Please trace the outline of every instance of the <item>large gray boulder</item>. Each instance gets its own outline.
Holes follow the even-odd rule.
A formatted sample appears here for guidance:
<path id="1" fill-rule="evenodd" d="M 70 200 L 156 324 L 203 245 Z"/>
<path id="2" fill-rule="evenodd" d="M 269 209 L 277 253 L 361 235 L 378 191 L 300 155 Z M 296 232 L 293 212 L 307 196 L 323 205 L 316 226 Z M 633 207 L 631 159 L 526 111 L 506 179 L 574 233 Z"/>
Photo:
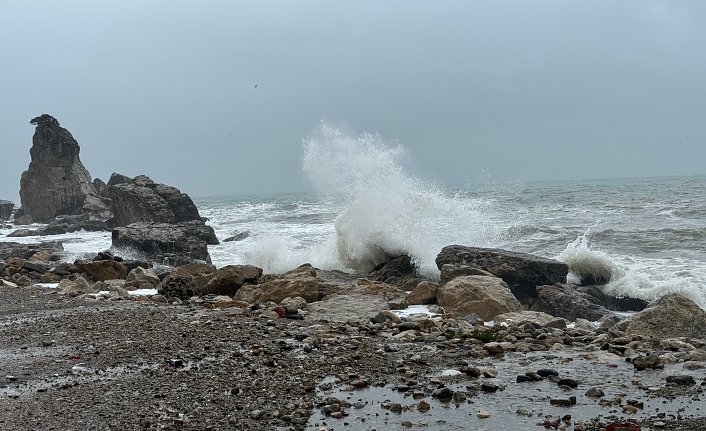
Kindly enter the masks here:
<path id="1" fill-rule="evenodd" d="M 147 259 L 155 262 L 173 265 L 181 265 L 195 261 L 211 262 L 207 245 L 219 243 L 212 228 L 201 221 L 190 221 L 175 224 L 151 222 L 141 222 L 115 228 L 112 232 L 112 245 L 111 250 L 120 251 L 123 255 L 127 251 L 132 250 L 142 255 Z"/>
<path id="2" fill-rule="evenodd" d="M 496 315 L 511 312 L 520 311 L 522 307 L 518 300 L 514 297 L 508 286 L 502 279 L 495 277 L 471 275 L 455 278 L 439 288 L 436 295 L 437 302 L 447 312 L 451 312 L 462 318 L 472 313 L 485 321 L 493 320 Z"/>
<path id="3" fill-rule="evenodd" d="M 569 285 L 558 286 L 552 285 L 537 287 L 538 297 L 535 303 L 531 306 L 530 310 L 544 313 L 574 321 L 579 318 L 585 319 L 591 321 L 597 321 L 604 317 L 613 313 L 601 305 L 597 303 L 595 299 L 584 293 L 578 291 Z"/>
<path id="4" fill-rule="evenodd" d="M 12 214 L 12 212 L 14 208 L 14 203 L 10 201 L 4 200 L 0 200 L 0 221 L 7 220 L 9 220 Z"/>
<path id="5" fill-rule="evenodd" d="M 706 333 L 706 312 L 693 301 L 677 293 L 670 293 L 660 298 L 647 308 L 618 324 L 618 328 L 629 335 L 638 335 L 660 339 L 681 337 L 698 338 L 703 338 Z"/>
<path id="6" fill-rule="evenodd" d="M 112 217 L 110 210 L 100 197 L 91 179 L 90 175 L 79 159 L 80 147 L 69 131 L 59 125 L 58 121 L 47 113 L 33 119 L 30 123 L 36 126 L 30 151 L 31 159 L 28 169 L 22 174 L 20 182 L 20 196 L 24 214 L 30 216 L 36 222 L 49 222 L 58 215 L 92 214 L 96 220 L 106 221 Z"/>
<path id="7" fill-rule="evenodd" d="M 319 288 L 316 276 L 316 270 L 310 266 L 301 266 L 279 276 L 256 285 L 246 285 L 239 288 L 235 294 L 234 299 L 243 301 L 250 303 L 271 301 L 279 303 L 286 298 L 303 297 L 307 303 L 313 302 L 319 300 Z"/>
<path id="8" fill-rule="evenodd" d="M 103 196 L 110 200 L 116 226 L 126 226 L 133 223 L 144 222 L 177 223 L 201 219 L 196 206 L 188 195 L 180 192 L 177 188 L 163 184 L 156 183 L 144 174 L 131 179 L 123 175 L 114 173 L 103 192 Z"/>
<path id="9" fill-rule="evenodd" d="M 474 267 L 488 272 L 503 279 L 510 287 L 514 295 L 520 299 L 536 297 L 536 286 L 558 283 L 565 283 L 568 272 L 568 266 L 562 262 L 528 254 L 497 249 L 480 248 L 457 245 L 451 245 L 443 248 L 436 259 L 437 267 L 441 270 L 444 265 L 461 265 Z"/>

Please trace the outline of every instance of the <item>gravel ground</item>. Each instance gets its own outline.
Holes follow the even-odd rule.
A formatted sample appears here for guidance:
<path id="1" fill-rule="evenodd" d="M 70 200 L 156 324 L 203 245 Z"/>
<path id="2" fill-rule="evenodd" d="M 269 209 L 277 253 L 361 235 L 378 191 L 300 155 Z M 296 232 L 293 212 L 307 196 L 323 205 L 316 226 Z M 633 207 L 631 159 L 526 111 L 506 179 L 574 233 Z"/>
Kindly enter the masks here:
<path id="1" fill-rule="evenodd" d="M 647 405 L 638 417 L 643 429 L 706 430 L 706 420 L 699 412 L 704 370 L 693 372 L 700 385 L 656 397 L 629 380 L 636 373 L 619 359 L 609 365 L 594 352 L 513 354 L 477 359 L 467 357 L 476 340 L 448 340 L 436 333 L 414 338 L 398 337 L 381 325 L 330 323 L 275 318 L 271 312 L 261 313 L 238 309 L 212 310 L 195 304 L 175 306 L 128 300 L 112 301 L 65 297 L 45 288 L 0 288 L 0 430 L 164 429 L 169 430 L 357 430 L 416 429 L 435 430 L 472 429 L 487 430 L 545 429 L 536 425 L 549 416 L 574 415 L 565 428 L 570 431 L 579 418 L 585 431 L 598 430 L 603 423 L 626 418 L 617 407 L 602 407 L 583 396 L 584 386 L 573 392 L 561 391 L 554 382 L 514 383 L 519 368 L 540 365 L 575 373 L 579 378 L 605 381 L 606 392 L 637 393 Z M 486 377 L 444 376 L 444 369 L 458 369 L 471 362 L 490 373 Z M 549 405 L 549 397 L 578 395 L 578 406 L 558 408 Z M 432 393 L 439 387 L 450 387 L 457 393 L 451 401 L 440 401 Z M 492 413 L 491 419 L 478 419 L 476 413 L 486 408 Z M 663 375 L 651 373 L 639 377 L 661 379 Z M 420 402 L 429 403 L 429 411 L 421 413 Z M 525 404 L 531 410 L 524 415 L 516 414 Z M 488 385 L 497 385 L 498 391 L 487 391 Z"/>

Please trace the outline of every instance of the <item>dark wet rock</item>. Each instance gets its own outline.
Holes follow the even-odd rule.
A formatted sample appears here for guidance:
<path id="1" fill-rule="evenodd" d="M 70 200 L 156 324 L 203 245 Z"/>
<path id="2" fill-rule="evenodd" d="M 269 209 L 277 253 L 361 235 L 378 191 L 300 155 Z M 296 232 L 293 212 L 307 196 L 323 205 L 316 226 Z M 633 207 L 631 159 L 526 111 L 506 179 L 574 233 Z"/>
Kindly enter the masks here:
<path id="1" fill-rule="evenodd" d="M 241 241 L 247 238 L 251 235 L 251 233 L 248 229 L 244 231 L 238 232 L 231 236 L 223 240 L 223 242 L 228 242 Z"/>
<path id="2" fill-rule="evenodd" d="M 498 277 L 478 276 L 457 277 L 439 288 L 437 295 L 437 303 L 447 311 L 451 312 L 462 318 L 472 313 L 487 321 L 491 320 L 499 314 L 521 310 L 521 305 L 513 295 L 506 283 Z"/>
<path id="3" fill-rule="evenodd" d="M 499 386 L 495 384 L 486 382 L 483 382 L 480 387 L 483 392 L 489 393 L 493 393 L 498 391 L 499 390 Z"/>
<path id="4" fill-rule="evenodd" d="M 11 218 L 13 209 L 14 209 L 14 203 L 10 201 L 4 200 L 0 200 L 0 221 L 3 221 L 8 220 Z"/>
<path id="5" fill-rule="evenodd" d="M 605 394 L 603 390 L 593 387 L 595 388 L 590 388 L 585 394 L 586 397 L 593 398 L 600 398 L 604 396 Z"/>
<path id="6" fill-rule="evenodd" d="M 664 364 L 658 355 L 654 354 L 650 354 L 650 355 L 638 357 L 633 360 L 633 364 L 635 369 L 639 371 L 647 369 L 664 369 Z"/>
<path id="7" fill-rule="evenodd" d="M 524 375 L 518 375 L 516 378 L 516 382 L 519 383 L 532 382 L 536 381 L 534 379 L 528 376 Z"/>
<path id="8" fill-rule="evenodd" d="M 523 253 L 514 252 L 498 249 L 491 249 L 451 245 L 443 248 L 436 259 L 437 267 L 441 270 L 445 264 L 465 265 L 474 267 L 487 271 L 504 280 L 510 287 L 514 295 L 519 299 L 531 297 L 536 297 L 536 286 L 558 283 L 565 283 L 568 272 L 568 265 L 557 261 Z"/>
<path id="9" fill-rule="evenodd" d="M 113 217 L 109 207 L 99 195 L 88 172 L 79 159 L 80 147 L 69 131 L 59 125 L 58 121 L 49 115 L 45 114 L 32 120 L 31 123 L 37 125 L 33 138 L 33 143 L 30 150 L 31 160 L 28 169 L 22 174 L 20 182 L 20 196 L 24 214 L 31 216 L 35 222 L 49 222 L 58 215 L 90 214 L 96 220 L 105 222 Z"/>
<path id="10" fill-rule="evenodd" d="M 146 223 L 134 223 L 128 226 L 115 228 L 112 233 L 112 250 L 129 249 L 143 254 L 145 258 L 156 262 L 177 265 L 198 261 L 210 262 L 207 245 L 212 244 L 218 244 L 213 228 L 200 221 L 191 221 L 174 224 L 150 222 Z"/>
<path id="11" fill-rule="evenodd" d="M 619 323 L 616 328 L 630 335 L 638 335 L 660 339 L 681 337 L 700 338 L 706 333 L 706 312 L 693 301 L 677 293 L 670 293 L 657 300 L 649 307 Z"/>
<path id="12" fill-rule="evenodd" d="M 169 275 L 157 285 L 158 293 L 166 298 L 175 297 L 181 300 L 187 300 L 194 296 L 199 296 L 200 292 L 194 278 L 190 275 L 175 271 Z"/>
<path id="13" fill-rule="evenodd" d="M 606 294 L 600 287 L 593 285 L 588 286 L 575 286 L 575 290 L 588 296 L 584 296 L 584 297 L 610 310 L 617 311 L 641 311 L 650 304 L 646 301 L 638 298 L 624 297 L 617 297 Z"/>
<path id="14" fill-rule="evenodd" d="M 537 299 L 530 308 L 533 311 L 543 312 L 557 317 L 561 317 L 573 321 L 579 318 L 585 319 L 591 321 L 596 321 L 612 313 L 611 311 L 602 306 L 597 304 L 586 298 L 586 295 L 578 291 L 569 285 L 557 286 L 555 285 L 537 286 Z"/>
<path id="15" fill-rule="evenodd" d="M 676 375 L 674 376 L 670 376 L 666 377 L 666 382 L 669 384 L 683 386 L 695 386 L 696 382 L 692 375 Z"/>
<path id="16" fill-rule="evenodd" d="M 450 388 L 446 387 L 443 387 L 436 390 L 432 393 L 432 397 L 435 398 L 443 400 L 448 400 L 452 398 L 454 393 Z"/>
<path id="17" fill-rule="evenodd" d="M 459 369 L 462 373 L 468 376 L 473 378 L 477 378 L 480 377 L 481 373 L 479 368 L 470 366 L 464 366 Z"/>
<path id="18" fill-rule="evenodd" d="M 393 258 L 387 262 L 378 265 L 369 273 L 367 278 L 376 281 L 381 281 L 388 284 L 399 287 L 406 291 L 410 291 L 414 289 L 423 278 L 418 273 L 416 267 L 412 264 L 410 256 L 406 255 L 402 255 Z"/>
<path id="19" fill-rule="evenodd" d="M 576 404 L 576 399 L 575 395 L 570 397 L 565 399 L 566 398 L 558 398 L 550 399 L 550 404 L 554 406 L 565 407 L 569 407 Z"/>
<path id="20" fill-rule="evenodd" d="M 22 268 L 28 270 L 26 271 L 31 271 L 42 274 L 47 273 L 50 267 L 51 267 L 49 263 L 37 262 L 30 261 L 26 261 L 22 263 Z"/>
<path id="21" fill-rule="evenodd" d="M 544 378 L 547 378 L 551 376 L 557 376 L 560 374 L 556 371 L 551 369 L 540 369 L 536 371 L 538 375 Z"/>
<path id="22" fill-rule="evenodd" d="M 578 387 L 578 383 L 576 380 L 568 378 L 564 378 L 557 381 L 557 385 L 560 386 L 565 386 L 574 389 Z"/>

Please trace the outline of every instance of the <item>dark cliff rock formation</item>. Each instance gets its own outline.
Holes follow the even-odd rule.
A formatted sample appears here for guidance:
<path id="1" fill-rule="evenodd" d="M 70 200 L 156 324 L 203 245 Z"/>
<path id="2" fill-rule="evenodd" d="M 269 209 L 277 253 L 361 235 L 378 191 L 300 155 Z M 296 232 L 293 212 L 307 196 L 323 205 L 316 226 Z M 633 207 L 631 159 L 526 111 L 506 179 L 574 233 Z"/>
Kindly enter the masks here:
<path id="1" fill-rule="evenodd" d="M 35 118 L 30 123 L 37 126 L 33 138 L 33 144 L 30 150 L 31 160 L 28 169 L 22 174 L 20 182 L 20 196 L 24 214 L 31 216 L 35 222 L 49 222 L 58 215 L 92 214 L 94 219 L 108 220 L 112 215 L 109 209 L 99 196 L 88 172 L 79 159 L 80 147 L 69 131 L 59 125 L 58 121 L 47 113 Z"/>
<path id="2" fill-rule="evenodd" d="M 0 200 L 0 221 L 7 220 L 9 220 L 12 214 L 12 212 L 14 208 L 14 203 L 10 201 L 2 200 Z"/>
<path id="3" fill-rule="evenodd" d="M 188 195 L 180 192 L 177 188 L 163 184 L 156 183 L 146 176 L 142 175 L 132 178 L 113 173 L 103 193 L 104 197 L 110 199 L 114 216 L 114 222 L 116 226 L 125 226 L 137 222 L 177 223 L 201 219 L 196 206 Z"/>

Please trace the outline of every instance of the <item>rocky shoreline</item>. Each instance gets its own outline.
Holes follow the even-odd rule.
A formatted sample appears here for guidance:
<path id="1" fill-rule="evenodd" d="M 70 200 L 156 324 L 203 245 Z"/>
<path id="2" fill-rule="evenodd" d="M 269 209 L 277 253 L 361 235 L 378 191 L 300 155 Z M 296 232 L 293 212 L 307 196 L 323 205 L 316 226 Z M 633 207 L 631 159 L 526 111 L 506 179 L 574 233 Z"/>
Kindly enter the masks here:
<path id="1" fill-rule="evenodd" d="M 703 338 L 704 312 L 686 298 L 671 294 L 626 319 L 612 312 L 596 324 L 581 318 L 571 320 L 527 309 L 526 303 L 493 315 L 493 324 L 478 314 L 489 309 L 488 295 L 503 279 L 492 275 L 461 275 L 484 270 L 466 262 L 442 272 L 448 281 L 421 280 L 396 258 L 364 277 L 333 271 L 321 271 L 306 264 L 285 274 L 263 274 L 258 267 L 233 265 L 221 268 L 193 263 L 174 268 L 124 260 L 104 252 L 91 261 L 70 264 L 52 261 L 49 252 L 37 250 L 31 258 L 7 257 L 1 263 L 3 303 L 0 307 L 0 338 L 6 340 L 0 353 L 2 419 L 0 429 L 91 429 L 279 429 L 283 430 L 386 429 L 542 429 L 599 430 L 613 423 L 633 422 L 643 429 L 706 429 L 703 412 L 699 408 L 706 378 L 706 342 Z M 452 313 L 435 303 L 436 294 L 420 301 L 420 291 L 461 283 L 469 301 Z M 60 278 L 56 288 L 36 287 L 37 282 Z M 375 277 L 406 286 L 417 285 L 410 292 Z M 427 302 L 423 309 L 409 302 Z"/>
<path id="2" fill-rule="evenodd" d="M 385 430 L 389 429 L 468 430 L 559 429 L 573 431 L 634 429 L 706 430 L 706 419 L 700 406 L 706 379 L 706 313 L 690 299 L 671 293 L 650 304 L 636 298 L 617 298 L 604 294 L 605 274 L 577 274 L 580 284 L 567 283 L 568 267 L 563 262 L 505 250 L 448 245 L 435 258 L 440 275 L 436 280 L 418 273 L 409 255 L 388 256 L 368 273 L 358 274 L 318 269 L 307 263 L 282 274 L 268 274 L 254 265 L 229 265 L 219 268 L 211 264 L 207 246 L 219 242 L 187 194 L 142 175 L 132 178 L 115 173 L 107 183 L 92 179 L 79 160 L 79 145 L 55 118 L 45 114 L 32 120 L 36 126 L 29 168 L 21 178 L 22 208 L 13 211 L 13 203 L 0 201 L 0 218 L 22 226 L 33 219 L 49 223 L 36 230 L 18 229 L 7 236 L 51 235 L 79 230 L 112 230 L 112 249 L 72 263 L 62 260 L 63 244 L 53 241 L 35 244 L 0 242 L 0 409 L 0 430 L 150 429 L 185 430 Z"/>

